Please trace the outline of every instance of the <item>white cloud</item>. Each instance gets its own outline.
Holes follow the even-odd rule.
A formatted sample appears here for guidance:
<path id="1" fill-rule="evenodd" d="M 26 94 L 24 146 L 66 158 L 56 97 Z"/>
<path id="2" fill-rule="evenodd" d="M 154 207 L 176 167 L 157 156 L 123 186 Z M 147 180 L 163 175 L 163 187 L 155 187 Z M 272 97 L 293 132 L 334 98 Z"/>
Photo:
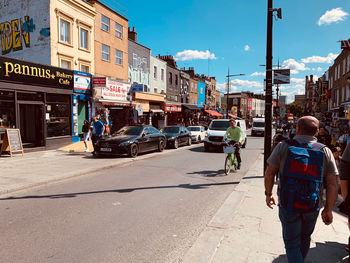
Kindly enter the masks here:
<path id="1" fill-rule="evenodd" d="M 249 45 L 245 45 L 244 49 L 245 51 L 249 51 L 250 49 Z"/>
<path id="2" fill-rule="evenodd" d="M 263 82 L 252 81 L 246 80 L 235 79 L 230 81 L 231 82 L 230 89 L 230 93 L 233 92 L 243 91 L 250 90 L 254 91 L 254 88 L 263 88 Z M 218 88 L 216 89 L 223 93 L 227 93 L 227 83 L 217 83 L 216 87 Z"/>
<path id="3" fill-rule="evenodd" d="M 303 95 L 305 91 L 305 89 L 304 85 L 298 84 L 295 85 L 285 86 L 285 88 L 282 88 L 281 93 L 281 95 L 286 96 L 287 96 L 287 103 L 290 103 L 294 101 L 295 97 L 295 95 Z"/>
<path id="4" fill-rule="evenodd" d="M 255 76 L 266 76 L 266 72 L 255 72 L 250 75 L 250 76 L 254 77 Z"/>
<path id="5" fill-rule="evenodd" d="M 328 63 L 328 64 L 332 63 L 334 59 L 339 55 L 337 54 L 329 53 L 327 57 L 315 56 L 313 56 L 306 58 L 300 60 L 304 63 Z"/>
<path id="6" fill-rule="evenodd" d="M 175 59 L 180 61 L 195 60 L 200 60 L 209 59 L 213 60 L 217 59 L 215 56 L 215 54 L 210 52 L 209 50 L 204 51 L 192 50 L 186 50 L 179 52 L 175 55 Z"/>
<path id="7" fill-rule="evenodd" d="M 301 78 L 291 78 L 291 84 L 300 84 L 298 85 L 303 84 L 305 83 L 305 79 Z"/>
<path id="8" fill-rule="evenodd" d="M 349 14 L 346 12 L 341 9 L 343 8 L 337 8 L 330 10 L 326 11 L 326 13 L 321 16 L 318 22 L 319 27 L 320 26 L 325 24 L 328 25 L 332 23 L 337 23 L 341 21 L 344 21 Z"/>
<path id="9" fill-rule="evenodd" d="M 300 63 L 298 62 L 294 59 L 287 59 L 289 60 L 285 60 L 282 64 L 282 68 L 289 68 L 291 70 L 291 74 L 297 74 L 300 72 L 298 71 L 303 71 L 310 70 L 310 69 L 306 67 L 304 63 Z"/>

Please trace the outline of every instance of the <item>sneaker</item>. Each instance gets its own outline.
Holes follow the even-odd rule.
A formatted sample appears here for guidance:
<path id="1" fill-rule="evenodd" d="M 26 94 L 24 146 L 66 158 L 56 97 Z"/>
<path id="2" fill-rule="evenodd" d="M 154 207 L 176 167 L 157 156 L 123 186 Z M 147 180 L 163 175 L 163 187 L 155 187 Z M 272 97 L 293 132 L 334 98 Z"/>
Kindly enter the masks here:
<path id="1" fill-rule="evenodd" d="M 238 171 L 240 168 L 240 164 L 238 164 L 237 167 Z"/>

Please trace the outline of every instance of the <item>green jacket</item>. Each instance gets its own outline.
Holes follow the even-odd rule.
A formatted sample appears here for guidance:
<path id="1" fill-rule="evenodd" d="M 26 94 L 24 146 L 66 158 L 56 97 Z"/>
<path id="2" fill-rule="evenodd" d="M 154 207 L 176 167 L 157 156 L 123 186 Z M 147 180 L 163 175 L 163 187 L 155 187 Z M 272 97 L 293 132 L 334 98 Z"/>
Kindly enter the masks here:
<path id="1" fill-rule="evenodd" d="M 228 137 L 230 137 L 231 140 L 238 142 L 242 142 L 243 138 L 243 132 L 241 128 L 236 126 L 234 129 L 231 127 L 228 128 L 224 136 L 224 140 L 225 139 Z"/>

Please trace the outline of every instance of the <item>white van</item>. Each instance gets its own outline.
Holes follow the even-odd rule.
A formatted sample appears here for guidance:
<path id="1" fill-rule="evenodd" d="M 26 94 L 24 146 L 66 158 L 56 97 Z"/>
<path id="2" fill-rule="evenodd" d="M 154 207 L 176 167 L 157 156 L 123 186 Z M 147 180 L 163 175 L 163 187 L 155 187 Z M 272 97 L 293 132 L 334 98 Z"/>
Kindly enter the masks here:
<path id="1" fill-rule="evenodd" d="M 260 135 L 264 136 L 265 128 L 265 118 L 253 118 L 252 128 L 251 135 L 254 136 Z"/>
<path id="2" fill-rule="evenodd" d="M 230 120 L 228 119 L 215 119 L 213 120 L 212 120 L 208 128 L 204 142 L 205 151 L 209 151 L 210 146 L 211 147 L 221 147 L 226 143 L 222 140 L 227 130 L 230 126 Z M 246 134 L 246 125 L 245 120 L 236 120 L 236 125 L 240 127 L 242 129 L 243 133 L 243 141 L 242 139 L 243 145 L 241 146 L 245 149 L 247 141 Z"/>

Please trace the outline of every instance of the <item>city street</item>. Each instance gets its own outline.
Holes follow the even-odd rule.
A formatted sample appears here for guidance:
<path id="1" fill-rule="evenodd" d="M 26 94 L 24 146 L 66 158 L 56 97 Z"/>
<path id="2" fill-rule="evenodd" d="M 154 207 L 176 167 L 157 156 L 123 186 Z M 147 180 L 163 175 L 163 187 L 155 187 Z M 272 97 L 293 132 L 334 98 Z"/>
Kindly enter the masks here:
<path id="1" fill-rule="evenodd" d="M 14 262 L 179 262 L 198 237 L 210 220 L 237 185 L 243 176 L 261 153 L 263 145 L 263 137 L 249 137 L 247 147 L 242 152 L 243 165 L 239 172 L 225 176 L 223 172 L 224 164 L 224 154 L 217 152 L 205 153 L 202 143 L 177 150 L 166 150 L 164 154 L 131 162 L 121 166 L 34 189 L 1 196 L 0 209 L 1 232 L 0 247 L 0 262 L 6 262 L 10 259 Z"/>

